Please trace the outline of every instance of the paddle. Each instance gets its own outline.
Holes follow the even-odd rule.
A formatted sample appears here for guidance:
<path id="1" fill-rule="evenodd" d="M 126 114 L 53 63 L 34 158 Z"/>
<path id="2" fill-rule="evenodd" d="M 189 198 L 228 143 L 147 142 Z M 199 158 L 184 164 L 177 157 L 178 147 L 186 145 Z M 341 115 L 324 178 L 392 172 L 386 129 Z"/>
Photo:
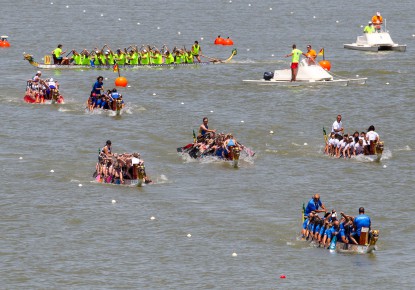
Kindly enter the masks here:
<path id="1" fill-rule="evenodd" d="M 329 250 L 331 253 L 335 252 L 336 248 L 337 238 L 337 236 L 334 236 L 330 243 Z"/>
<path id="2" fill-rule="evenodd" d="M 328 137 L 325 129 L 323 126 L 323 133 L 324 139 L 327 145 L 328 141 Z"/>
<path id="3" fill-rule="evenodd" d="M 213 62 L 218 62 L 222 63 L 223 61 L 219 59 L 215 58 L 213 58 L 206 56 L 202 54 L 199 55 L 208 59 Z"/>

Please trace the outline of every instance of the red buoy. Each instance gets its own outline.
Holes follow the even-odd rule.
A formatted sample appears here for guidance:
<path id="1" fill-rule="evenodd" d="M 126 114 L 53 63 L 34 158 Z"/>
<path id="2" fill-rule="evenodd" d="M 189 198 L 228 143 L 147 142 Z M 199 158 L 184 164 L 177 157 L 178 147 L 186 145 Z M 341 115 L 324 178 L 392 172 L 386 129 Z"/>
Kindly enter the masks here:
<path id="1" fill-rule="evenodd" d="M 224 39 L 220 37 L 220 35 L 218 35 L 218 37 L 215 39 L 214 44 L 217 45 L 222 45 L 224 40 Z"/>
<path id="2" fill-rule="evenodd" d="M 285 279 L 286 277 L 284 274 L 280 276 L 281 279 Z"/>
<path id="3" fill-rule="evenodd" d="M 0 47 L 10 47 L 10 44 L 7 40 L 8 36 L 1 36 L 0 45 Z"/>
<path id="4" fill-rule="evenodd" d="M 320 66 L 324 69 L 328 71 L 330 71 L 331 67 L 331 63 L 327 60 L 321 60 L 319 63 Z"/>
<path id="5" fill-rule="evenodd" d="M 223 40 L 223 45 L 233 45 L 234 44 L 232 40 L 228 37 L 228 38 Z"/>
<path id="6" fill-rule="evenodd" d="M 128 81 L 125 77 L 119 76 L 121 77 L 116 78 L 115 83 L 116 86 L 126 87 L 128 83 Z"/>

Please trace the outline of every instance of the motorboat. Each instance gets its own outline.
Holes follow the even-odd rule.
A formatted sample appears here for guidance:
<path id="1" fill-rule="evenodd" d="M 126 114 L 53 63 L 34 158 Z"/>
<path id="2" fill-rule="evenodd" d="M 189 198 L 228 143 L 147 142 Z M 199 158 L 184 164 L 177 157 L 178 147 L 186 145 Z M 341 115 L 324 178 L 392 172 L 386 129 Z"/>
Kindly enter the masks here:
<path id="1" fill-rule="evenodd" d="M 365 33 L 364 35 L 358 36 L 356 42 L 351 44 L 344 44 L 344 48 L 356 50 L 376 52 L 381 51 L 395 51 L 406 52 L 406 45 L 402 45 L 394 43 L 388 31 L 383 31 L 371 33 Z"/>
<path id="2" fill-rule="evenodd" d="M 291 82 L 291 69 L 276 70 L 273 72 L 265 72 L 263 79 L 257 80 L 243 80 L 243 82 L 254 83 L 260 85 L 284 85 L 296 86 L 305 85 L 334 84 L 347 85 L 351 83 L 364 84 L 368 78 L 335 78 L 335 75 L 322 67 L 320 64 L 313 62 L 312 64 L 308 59 L 304 59 L 299 63 L 297 76 L 295 82 Z"/>

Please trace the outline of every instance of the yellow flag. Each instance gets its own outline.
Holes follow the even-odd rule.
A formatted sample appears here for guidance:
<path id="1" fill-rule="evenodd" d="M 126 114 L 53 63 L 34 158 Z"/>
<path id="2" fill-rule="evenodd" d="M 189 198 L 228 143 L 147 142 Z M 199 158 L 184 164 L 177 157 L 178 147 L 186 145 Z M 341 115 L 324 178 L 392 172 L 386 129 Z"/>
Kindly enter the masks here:
<path id="1" fill-rule="evenodd" d="M 320 56 L 324 55 L 324 48 L 321 48 L 321 49 L 318 54 L 318 56 Z"/>
<path id="2" fill-rule="evenodd" d="M 117 72 L 118 70 L 118 64 L 115 64 L 113 67 L 113 72 Z"/>

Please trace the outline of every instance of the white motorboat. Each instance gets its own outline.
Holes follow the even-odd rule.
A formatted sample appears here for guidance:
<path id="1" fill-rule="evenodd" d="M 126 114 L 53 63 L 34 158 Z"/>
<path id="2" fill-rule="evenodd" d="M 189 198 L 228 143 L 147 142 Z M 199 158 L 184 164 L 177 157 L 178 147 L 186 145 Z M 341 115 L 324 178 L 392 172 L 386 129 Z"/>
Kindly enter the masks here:
<path id="1" fill-rule="evenodd" d="M 406 45 L 401 45 L 394 43 L 388 31 L 380 31 L 382 32 L 366 33 L 364 35 L 358 36 L 356 42 L 351 44 L 344 44 L 344 48 L 356 50 L 377 52 L 380 51 L 395 51 L 406 52 Z"/>
<path id="2" fill-rule="evenodd" d="M 340 78 L 336 79 L 333 74 L 330 73 L 318 64 L 316 63 L 309 64 L 308 59 L 303 59 L 299 64 L 298 69 L 298 73 L 295 82 L 291 82 L 291 69 L 276 70 L 272 73 L 273 72 L 268 72 L 264 73 L 264 78 L 259 80 L 244 80 L 242 82 L 253 83 L 260 85 L 287 85 L 291 86 L 310 85 L 328 85 L 332 84 L 347 85 L 351 83 L 362 84 L 366 82 L 367 78 L 353 78 L 355 79 Z"/>

